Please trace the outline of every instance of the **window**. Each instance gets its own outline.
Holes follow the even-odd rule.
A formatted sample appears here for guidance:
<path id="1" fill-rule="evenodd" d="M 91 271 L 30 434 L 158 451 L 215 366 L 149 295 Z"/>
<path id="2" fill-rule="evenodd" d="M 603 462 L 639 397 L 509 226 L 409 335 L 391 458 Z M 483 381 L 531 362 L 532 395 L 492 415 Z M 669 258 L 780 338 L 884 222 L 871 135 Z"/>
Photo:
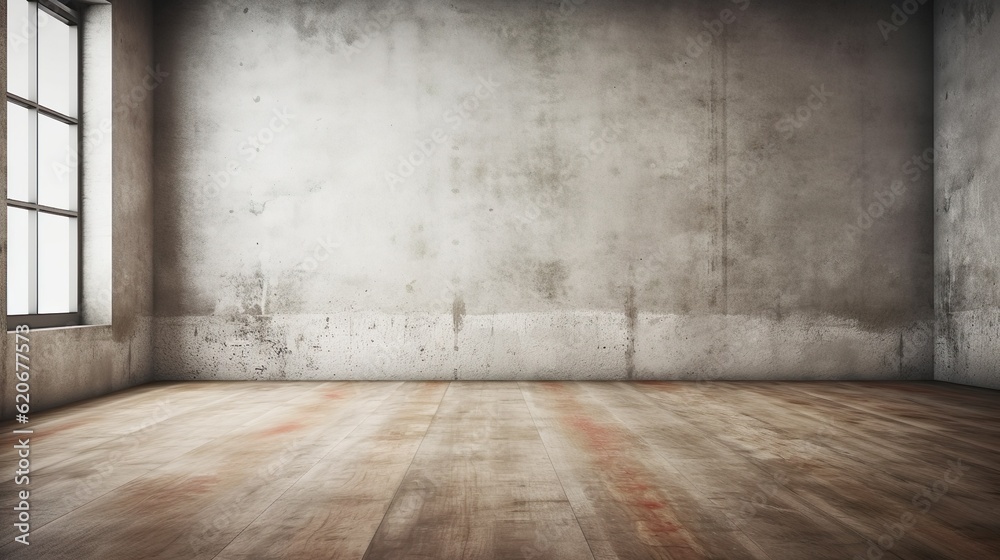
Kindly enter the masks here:
<path id="1" fill-rule="evenodd" d="M 80 205 L 79 190 L 79 68 L 78 13 L 62 3 L 54 0 L 7 0 L 7 116 L 7 154 L 8 326 L 27 324 L 33 327 L 49 327 L 79 324 L 80 265 L 79 260 Z"/>

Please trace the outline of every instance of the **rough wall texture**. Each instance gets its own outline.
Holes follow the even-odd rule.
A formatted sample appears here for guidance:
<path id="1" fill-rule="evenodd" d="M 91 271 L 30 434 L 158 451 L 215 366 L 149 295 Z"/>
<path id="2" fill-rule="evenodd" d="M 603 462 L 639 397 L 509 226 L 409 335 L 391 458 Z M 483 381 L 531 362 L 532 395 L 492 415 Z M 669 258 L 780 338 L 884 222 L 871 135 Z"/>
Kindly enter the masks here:
<path id="1" fill-rule="evenodd" d="M 152 170 L 153 166 L 152 97 L 144 85 L 148 70 L 153 66 L 152 13 L 148 0 L 115 0 L 112 18 L 112 103 L 115 109 L 111 138 L 103 141 L 112 141 L 113 243 L 113 317 L 111 325 L 39 330 L 31 334 L 31 402 L 33 410 L 41 410 L 149 381 L 151 371 L 152 257 Z M 4 386 L 10 395 L 13 390 L 14 334 L 8 332 Z M 13 398 L 4 398 L 0 407 L 0 417 L 8 418 L 13 415 Z"/>
<path id="2" fill-rule="evenodd" d="M 0 152 L 0 191 L 4 205 L 4 210 L 0 214 L 0 280 L 4 289 L 0 293 L 0 324 L 5 334 L 7 327 L 7 220 L 7 211 L 6 207 L 7 193 L 7 118 L 7 107 L 5 102 L 0 109 L 0 146 L 4 147 Z M 10 403 L 14 399 L 15 387 L 14 379 L 8 374 L 7 343 L 8 336 L 0 336 L 0 356 L 4 356 L 4 360 L 0 361 L 0 418 L 6 418 L 8 414 L 12 415 L 14 411 Z M 3 91 L 7 92 L 7 51 L 5 38 L 4 47 L 0 53 L 0 81 L 3 85 Z M 0 8 L 0 27 L 3 31 L 3 37 L 7 37 L 7 4 L 5 1 Z M 11 406 L 9 414 L 6 410 Z"/>
<path id="3" fill-rule="evenodd" d="M 1000 389 L 1000 228 L 1000 129 L 996 126 L 1000 118 L 1000 58 L 1000 1 L 940 1 L 937 9 L 935 42 L 937 164 L 936 168 L 936 245 L 938 321 L 935 377 L 940 380 Z"/>
<path id="4" fill-rule="evenodd" d="M 172 75 L 156 95 L 156 172 L 154 372 L 158 378 L 881 378 L 929 378 L 933 367 L 933 175 L 923 157 L 932 146 L 932 14 L 929 5 L 895 16 L 891 1 L 768 2 L 761 0 L 667 1 L 563 1 L 203 2 L 157 2 L 156 57 Z"/>

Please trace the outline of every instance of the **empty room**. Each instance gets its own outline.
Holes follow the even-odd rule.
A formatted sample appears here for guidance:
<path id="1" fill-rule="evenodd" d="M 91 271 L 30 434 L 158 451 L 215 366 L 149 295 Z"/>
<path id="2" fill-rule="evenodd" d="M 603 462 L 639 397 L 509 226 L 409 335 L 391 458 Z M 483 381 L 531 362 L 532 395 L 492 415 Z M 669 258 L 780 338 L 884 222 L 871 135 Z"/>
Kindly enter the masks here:
<path id="1" fill-rule="evenodd" d="M 7 98 L 0 113 L 2 196 L 0 259 L 6 337 L 0 340 L 0 558 L 5 560 L 296 559 L 393 560 L 1000 559 L 1000 0 L 3 0 L 6 43 L 0 62 Z"/>

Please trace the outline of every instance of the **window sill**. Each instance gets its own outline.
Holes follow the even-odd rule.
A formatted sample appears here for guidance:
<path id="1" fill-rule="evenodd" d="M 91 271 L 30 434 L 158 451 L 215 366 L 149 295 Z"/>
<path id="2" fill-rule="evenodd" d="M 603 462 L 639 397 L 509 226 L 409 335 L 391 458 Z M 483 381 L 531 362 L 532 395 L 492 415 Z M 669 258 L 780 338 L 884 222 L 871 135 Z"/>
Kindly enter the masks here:
<path id="1" fill-rule="evenodd" d="M 72 325 L 66 326 L 46 327 L 30 328 L 30 332 L 35 333 L 35 332 L 72 331 L 78 331 L 99 330 L 101 329 L 110 330 L 112 326 L 111 324 L 98 324 L 96 325 Z M 7 332 L 9 334 L 16 334 L 15 328 L 9 328 Z"/>

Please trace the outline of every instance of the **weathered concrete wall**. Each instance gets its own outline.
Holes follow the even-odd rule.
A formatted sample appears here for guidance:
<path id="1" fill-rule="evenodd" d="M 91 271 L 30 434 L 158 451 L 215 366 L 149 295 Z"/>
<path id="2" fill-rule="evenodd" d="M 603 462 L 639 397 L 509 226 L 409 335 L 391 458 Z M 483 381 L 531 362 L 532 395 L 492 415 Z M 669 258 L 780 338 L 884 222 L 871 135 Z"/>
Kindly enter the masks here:
<path id="1" fill-rule="evenodd" d="M 7 323 L 7 210 L 6 205 L 7 193 L 7 107 L 5 102 L 0 109 L 0 144 L 3 148 L 0 152 L 0 191 L 4 205 L 4 210 L 0 214 L 0 278 L 3 288 L 0 292 L 0 325 L 6 333 Z M 7 412 L 8 403 L 14 400 L 14 387 L 13 378 L 8 377 L 7 342 L 8 336 L 0 336 L 0 356 L 6 357 L 0 364 L 0 411 Z M 3 85 L 3 91 L 7 92 L 7 48 L 5 39 L 3 47 L 0 51 L 0 81 Z M 7 38 L 7 4 L 5 1 L 0 8 L 0 27 L 3 31 L 2 36 Z M 7 418 L 6 414 L 0 413 L 0 418 Z M 11 406 L 9 414 L 14 414 Z"/>
<path id="2" fill-rule="evenodd" d="M 154 370 L 158 378 L 865 378 L 930 378 L 933 364 L 933 173 L 921 158 L 932 146 L 932 15 L 929 5 L 895 15 L 891 1 L 768 2 L 761 0 L 667 1 L 567 1 L 200 2 L 157 2 L 156 50 L 171 78 L 157 91 Z"/>
<path id="3" fill-rule="evenodd" d="M 85 218 L 82 224 L 82 284 L 81 311 L 85 325 L 112 324 L 113 260 L 113 147 L 113 131 L 108 125 L 114 121 L 113 90 L 113 10 L 109 5 L 88 9 L 83 34 L 83 117 L 84 157 L 82 161 L 82 213 Z"/>
<path id="4" fill-rule="evenodd" d="M 153 67 L 152 12 L 148 0 L 115 0 L 112 18 L 112 103 L 114 110 L 111 133 L 97 142 L 112 142 L 112 207 L 113 225 L 112 324 L 60 329 L 39 330 L 31 332 L 31 410 L 41 410 L 146 382 L 151 378 L 152 253 L 152 173 L 153 169 L 152 96 L 146 85 L 148 70 Z M 13 414 L 14 333 L 8 333 L 3 385 L 7 392 L 0 405 L 0 417 L 10 418 Z"/>
<path id="5" fill-rule="evenodd" d="M 1000 116 L 1000 58 L 1000 1 L 939 1 L 936 17 L 935 87 L 937 148 L 935 209 L 938 323 L 935 378 L 940 380 L 1000 389 L 1000 216 L 1000 132 L 997 127 Z"/>

